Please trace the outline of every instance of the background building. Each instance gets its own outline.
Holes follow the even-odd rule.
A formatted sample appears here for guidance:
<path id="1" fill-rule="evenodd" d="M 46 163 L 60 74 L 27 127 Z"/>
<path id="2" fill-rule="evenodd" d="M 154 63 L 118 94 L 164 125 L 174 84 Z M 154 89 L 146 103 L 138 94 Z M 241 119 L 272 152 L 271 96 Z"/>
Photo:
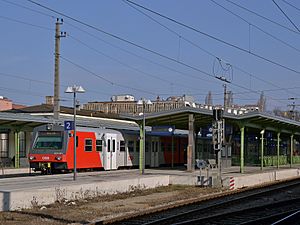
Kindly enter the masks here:
<path id="1" fill-rule="evenodd" d="M 103 113 L 124 114 L 137 114 L 142 112 L 143 105 L 138 105 L 136 100 L 135 100 L 134 96 L 130 95 L 116 95 L 111 98 L 111 101 L 105 102 L 89 102 L 83 105 L 83 109 L 87 110 L 105 112 Z M 160 98 L 159 96 L 154 100 L 153 100 L 151 105 L 145 105 L 145 112 L 150 113 L 170 110 L 178 108 L 187 107 L 185 106 L 193 107 L 197 107 L 196 103 L 194 102 L 194 98 L 191 96 L 182 95 L 184 96 L 173 96 L 169 97 L 165 100 Z"/>
<path id="2" fill-rule="evenodd" d="M 14 105 L 13 101 L 5 97 L 1 96 L 0 97 L 0 111 L 2 111 L 14 109 L 18 109 L 26 107 L 26 106 L 15 104 Z"/>

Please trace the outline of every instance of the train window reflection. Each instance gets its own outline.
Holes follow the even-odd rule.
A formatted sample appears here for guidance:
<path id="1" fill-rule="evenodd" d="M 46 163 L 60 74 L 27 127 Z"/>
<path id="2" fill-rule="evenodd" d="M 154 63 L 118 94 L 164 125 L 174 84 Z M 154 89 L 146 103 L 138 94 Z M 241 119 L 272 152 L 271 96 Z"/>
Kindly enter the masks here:
<path id="1" fill-rule="evenodd" d="M 128 150 L 129 152 L 133 152 L 134 150 L 134 141 L 128 141 Z"/>
<path id="2" fill-rule="evenodd" d="M 121 140 L 120 143 L 120 151 L 125 152 L 125 141 Z"/>
<path id="3" fill-rule="evenodd" d="M 103 145 L 102 140 L 96 140 L 96 151 L 101 152 L 102 152 L 102 147 Z"/>
<path id="4" fill-rule="evenodd" d="M 38 136 L 33 148 L 36 149 L 62 149 L 62 138 L 60 135 L 59 137 L 55 136 Z"/>

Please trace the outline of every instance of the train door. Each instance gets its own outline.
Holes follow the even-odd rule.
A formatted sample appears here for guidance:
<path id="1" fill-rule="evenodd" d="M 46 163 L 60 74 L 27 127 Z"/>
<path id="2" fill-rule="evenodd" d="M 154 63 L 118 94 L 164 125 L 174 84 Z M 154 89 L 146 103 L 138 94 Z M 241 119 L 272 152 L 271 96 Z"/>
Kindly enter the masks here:
<path id="1" fill-rule="evenodd" d="M 101 136 L 97 136 L 96 139 L 97 137 L 96 142 L 96 151 L 99 155 L 101 161 L 102 167 L 105 167 L 105 160 L 104 153 L 105 149 L 104 151 L 104 145 L 105 147 L 103 139 L 102 140 Z"/>
<path id="2" fill-rule="evenodd" d="M 137 166 L 139 165 L 140 148 L 140 142 L 139 140 L 135 140 L 134 144 L 135 144 L 134 158 L 133 162 L 134 160 L 134 165 Z"/>
<path id="3" fill-rule="evenodd" d="M 145 166 L 148 165 L 146 166 L 150 166 L 151 156 L 150 157 L 151 152 L 150 154 L 151 150 L 150 146 L 151 144 L 151 139 L 149 138 L 146 139 L 145 148 Z"/>
<path id="4" fill-rule="evenodd" d="M 120 166 L 126 166 L 127 164 L 126 158 L 127 158 L 126 150 L 125 145 L 125 141 L 122 139 L 121 138 L 119 142 L 117 142 L 117 165 Z"/>
<path id="5" fill-rule="evenodd" d="M 127 149 L 126 147 L 127 151 L 126 149 L 127 159 L 126 157 L 127 166 L 133 166 L 134 158 L 134 142 L 131 137 L 128 137 L 127 142 Z"/>
<path id="6" fill-rule="evenodd" d="M 117 161 L 116 157 L 117 153 L 117 142 L 116 144 L 117 137 L 116 139 L 117 135 L 115 134 L 107 134 L 107 144 L 105 162 L 105 168 L 106 170 L 117 169 Z"/>
<path id="7" fill-rule="evenodd" d="M 150 166 L 153 167 L 158 167 L 159 165 L 159 139 L 156 138 L 152 140 L 151 145 L 151 157 Z"/>

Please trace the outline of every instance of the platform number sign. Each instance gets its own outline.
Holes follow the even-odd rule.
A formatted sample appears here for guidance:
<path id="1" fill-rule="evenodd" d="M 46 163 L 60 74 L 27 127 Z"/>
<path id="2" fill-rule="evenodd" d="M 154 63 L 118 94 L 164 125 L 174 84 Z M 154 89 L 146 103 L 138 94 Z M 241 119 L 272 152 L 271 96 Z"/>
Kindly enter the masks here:
<path id="1" fill-rule="evenodd" d="M 74 130 L 74 121 L 64 121 L 64 130 Z"/>

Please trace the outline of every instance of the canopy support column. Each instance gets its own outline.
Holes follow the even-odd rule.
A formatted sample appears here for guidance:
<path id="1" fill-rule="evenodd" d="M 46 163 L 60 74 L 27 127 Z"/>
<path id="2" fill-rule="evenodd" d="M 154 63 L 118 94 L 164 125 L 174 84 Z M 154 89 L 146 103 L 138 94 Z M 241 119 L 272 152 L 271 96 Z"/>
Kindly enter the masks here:
<path id="1" fill-rule="evenodd" d="M 144 174 L 144 167 L 145 169 L 144 161 L 145 163 L 144 156 L 144 150 L 143 152 L 144 146 L 144 123 L 140 123 L 142 124 L 139 124 L 140 132 L 140 147 L 139 151 L 140 149 L 139 155 L 140 153 L 139 158 L 139 168 L 140 174 Z"/>
<path id="2" fill-rule="evenodd" d="M 245 127 L 243 126 L 241 127 L 240 128 L 241 135 L 240 140 L 241 140 L 240 147 L 240 173 L 244 173 L 244 133 Z"/>
<path id="3" fill-rule="evenodd" d="M 195 135 L 194 126 L 194 114 L 189 114 L 189 130 L 188 141 L 187 158 L 187 170 L 191 172 L 195 170 L 195 144 L 194 133 Z"/>
<path id="4" fill-rule="evenodd" d="M 20 148 L 19 131 L 17 131 L 13 134 L 15 134 L 15 155 L 14 159 L 15 158 L 14 162 L 15 166 L 15 168 L 19 168 L 20 164 Z"/>
<path id="5" fill-rule="evenodd" d="M 291 168 L 293 163 L 293 159 L 294 145 L 294 137 L 293 133 L 290 137 L 290 166 Z"/>
<path id="6" fill-rule="evenodd" d="M 265 130 L 261 130 L 260 135 L 261 133 L 261 170 L 263 170 L 264 164 L 264 159 L 263 161 L 264 157 L 264 136 Z"/>
<path id="7" fill-rule="evenodd" d="M 277 170 L 279 167 L 279 163 L 280 149 L 280 132 L 278 132 L 277 135 Z"/>

